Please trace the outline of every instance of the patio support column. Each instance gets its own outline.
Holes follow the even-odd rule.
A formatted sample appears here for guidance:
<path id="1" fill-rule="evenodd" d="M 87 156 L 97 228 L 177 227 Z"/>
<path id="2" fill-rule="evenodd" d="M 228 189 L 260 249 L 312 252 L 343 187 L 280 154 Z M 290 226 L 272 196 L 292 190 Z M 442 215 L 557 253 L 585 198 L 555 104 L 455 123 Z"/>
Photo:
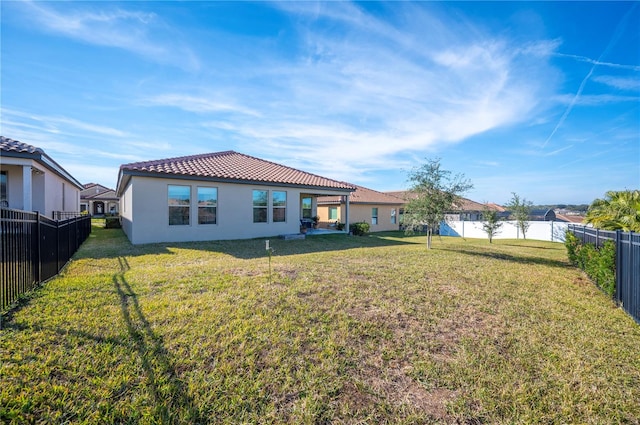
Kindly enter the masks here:
<path id="1" fill-rule="evenodd" d="M 350 221 L 349 223 L 350 217 L 350 195 L 346 195 L 345 198 L 345 231 L 348 235 L 349 231 L 349 227 Z"/>
<path id="2" fill-rule="evenodd" d="M 31 166 L 26 165 L 22 167 L 23 175 L 23 210 L 28 211 L 32 211 L 32 171 Z"/>

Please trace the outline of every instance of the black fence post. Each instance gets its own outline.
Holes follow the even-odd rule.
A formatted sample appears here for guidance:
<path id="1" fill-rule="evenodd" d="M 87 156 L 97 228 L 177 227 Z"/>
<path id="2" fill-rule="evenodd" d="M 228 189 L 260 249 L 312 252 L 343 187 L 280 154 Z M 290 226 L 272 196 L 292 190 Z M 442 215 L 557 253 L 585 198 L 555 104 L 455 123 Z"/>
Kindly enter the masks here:
<path id="1" fill-rule="evenodd" d="M 55 230 L 56 240 L 56 271 L 59 271 L 60 267 L 59 268 L 60 252 L 60 243 L 59 226 L 59 222 L 55 220 L 55 226 L 56 232 Z"/>
<path id="2" fill-rule="evenodd" d="M 622 262 L 622 245 L 620 235 L 621 231 L 616 229 L 615 234 L 615 294 L 615 298 L 618 305 L 621 301 L 621 282 L 623 274 L 621 270 Z"/>
<path id="3" fill-rule="evenodd" d="M 41 217 L 40 212 L 37 212 L 36 221 L 37 246 L 37 281 L 38 283 L 42 282 L 42 252 L 41 241 L 42 237 L 41 230 Z"/>

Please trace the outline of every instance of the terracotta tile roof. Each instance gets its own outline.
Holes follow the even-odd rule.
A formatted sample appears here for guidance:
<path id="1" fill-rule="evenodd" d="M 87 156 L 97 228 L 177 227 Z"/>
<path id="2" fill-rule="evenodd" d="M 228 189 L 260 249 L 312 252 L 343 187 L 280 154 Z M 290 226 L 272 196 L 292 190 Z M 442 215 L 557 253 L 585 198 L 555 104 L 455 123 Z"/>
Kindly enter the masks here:
<path id="1" fill-rule="evenodd" d="M 456 210 L 467 211 L 482 211 L 486 208 L 489 208 L 489 206 L 464 198 L 461 198 L 460 203 L 457 207 Z"/>
<path id="2" fill-rule="evenodd" d="M 561 221 L 578 224 L 583 224 L 585 217 L 580 215 L 572 215 L 556 214 L 556 217 L 557 221 Z"/>
<path id="3" fill-rule="evenodd" d="M 408 191 L 386 191 L 385 193 L 392 196 L 399 198 L 406 201 L 410 200 L 412 197 L 412 192 Z"/>
<path id="4" fill-rule="evenodd" d="M 461 204 L 452 210 L 459 211 L 484 211 L 485 206 L 491 210 L 494 210 L 499 212 L 503 212 L 506 210 L 504 208 L 496 204 L 490 203 L 484 204 L 465 198 L 461 198 Z M 391 192 L 384 192 L 386 193 L 404 200 L 407 201 L 411 200 L 416 195 L 410 191 L 393 191 Z"/>
<path id="5" fill-rule="evenodd" d="M 506 208 L 497 204 L 493 203 L 487 203 L 487 205 L 489 208 L 498 212 L 506 212 L 507 210 Z"/>
<path id="6" fill-rule="evenodd" d="M 0 150 L 7 152 L 26 153 L 31 154 L 37 153 L 42 154 L 45 152 L 43 150 L 37 147 L 9 138 L 0 135 Z"/>
<path id="7" fill-rule="evenodd" d="M 355 192 L 352 192 L 349 199 L 350 204 L 385 204 L 400 205 L 405 203 L 405 201 L 397 197 L 360 186 L 355 186 L 356 188 Z M 328 196 L 324 197 L 318 197 L 318 205 L 326 204 L 340 204 L 342 200 L 342 196 Z"/>
<path id="8" fill-rule="evenodd" d="M 120 170 L 121 174 L 130 174 L 145 173 L 171 176 L 175 175 L 236 181 L 272 183 L 288 185 L 335 189 L 339 189 L 347 191 L 356 189 L 352 184 L 330 179 L 233 151 L 220 152 L 142 162 L 121 165 Z"/>

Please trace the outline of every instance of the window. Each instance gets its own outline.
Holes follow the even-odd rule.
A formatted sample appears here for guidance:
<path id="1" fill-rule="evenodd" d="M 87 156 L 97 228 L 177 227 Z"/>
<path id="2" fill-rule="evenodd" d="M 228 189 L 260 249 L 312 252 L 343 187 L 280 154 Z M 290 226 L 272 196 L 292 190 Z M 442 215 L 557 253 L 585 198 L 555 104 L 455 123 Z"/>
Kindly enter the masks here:
<path id="1" fill-rule="evenodd" d="M 329 220 L 337 220 L 338 218 L 338 208 L 336 207 L 329 207 Z"/>
<path id="2" fill-rule="evenodd" d="M 273 207 L 273 213 L 272 218 L 273 222 L 286 222 L 286 213 L 287 193 L 284 191 L 273 191 L 272 195 Z"/>
<path id="3" fill-rule="evenodd" d="M 168 185 L 168 199 L 169 221 L 169 225 L 190 225 L 190 186 L 186 186 Z"/>
<path id="4" fill-rule="evenodd" d="M 392 209 L 391 212 L 391 224 L 395 224 L 397 223 L 396 210 L 397 209 Z"/>
<path id="5" fill-rule="evenodd" d="M 378 223 L 378 208 L 372 208 L 372 220 L 371 224 L 373 225 L 377 225 Z"/>
<path id="6" fill-rule="evenodd" d="M 198 205 L 198 224 L 217 224 L 217 188 L 211 187 L 197 187 Z"/>
<path id="7" fill-rule="evenodd" d="M 302 218 L 310 219 L 312 216 L 312 198 L 310 197 L 304 197 L 306 198 L 302 198 Z"/>
<path id="8" fill-rule="evenodd" d="M 0 206 L 7 207 L 8 207 L 7 190 L 7 173 L 6 171 L 2 171 L 1 173 L 0 171 Z"/>
<path id="9" fill-rule="evenodd" d="M 264 190 L 253 190 L 253 223 L 260 223 L 267 222 L 268 210 L 268 191 Z"/>
<path id="10" fill-rule="evenodd" d="M 404 208 L 400 208 L 399 211 L 399 222 L 402 226 L 403 223 L 404 213 Z"/>

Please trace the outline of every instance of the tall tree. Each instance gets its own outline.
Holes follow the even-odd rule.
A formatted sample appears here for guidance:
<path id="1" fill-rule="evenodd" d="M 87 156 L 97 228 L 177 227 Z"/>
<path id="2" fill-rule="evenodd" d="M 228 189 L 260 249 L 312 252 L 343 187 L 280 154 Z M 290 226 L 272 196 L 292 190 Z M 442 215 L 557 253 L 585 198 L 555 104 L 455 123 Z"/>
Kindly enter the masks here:
<path id="1" fill-rule="evenodd" d="M 640 231 L 640 190 L 627 190 L 625 191 L 607 191 L 604 199 L 597 199 L 593 201 L 588 210 L 585 219 L 586 223 L 591 223 L 594 227 L 607 230 Z"/>
<path id="2" fill-rule="evenodd" d="M 522 233 L 524 239 L 526 239 L 526 233 L 529 227 L 530 223 L 528 222 L 532 206 L 532 203 L 524 198 L 521 199 L 519 195 L 512 191 L 512 198 L 506 206 L 510 211 L 512 216 L 517 221 L 517 226 Z"/>
<path id="3" fill-rule="evenodd" d="M 408 204 L 406 205 L 403 223 L 409 233 L 427 224 L 427 248 L 431 248 L 433 229 L 437 228 L 444 219 L 446 213 L 459 207 L 462 194 L 473 187 L 470 181 L 465 178 L 463 174 L 454 175 L 449 171 L 441 169 L 440 158 L 428 159 L 426 163 L 410 172 L 408 178 L 410 185 L 410 192 Z"/>
<path id="4" fill-rule="evenodd" d="M 482 227 L 489 239 L 489 242 L 492 243 L 492 238 L 498 234 L 503 224 L 501 219 L 498 213 L 498 211 L 489 209 L 486 205 L 483 212 L 483 223 Z"/>

